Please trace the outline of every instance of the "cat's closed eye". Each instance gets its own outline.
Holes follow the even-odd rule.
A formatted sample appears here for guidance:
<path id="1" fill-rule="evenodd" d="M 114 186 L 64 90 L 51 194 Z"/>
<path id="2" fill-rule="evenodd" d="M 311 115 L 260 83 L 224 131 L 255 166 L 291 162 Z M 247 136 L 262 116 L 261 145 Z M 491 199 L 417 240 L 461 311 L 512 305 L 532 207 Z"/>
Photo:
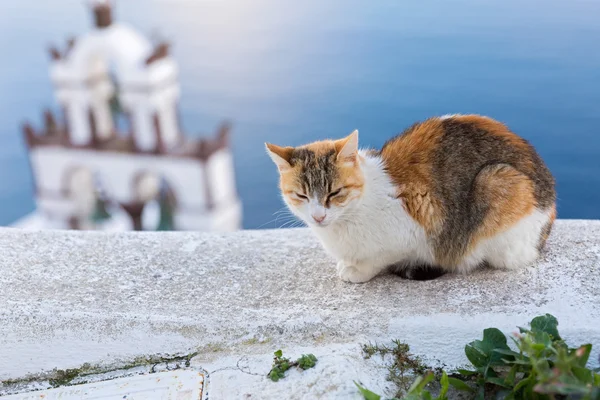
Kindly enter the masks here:
<path id="1" fill-rule="evenodd" d="M 341 187 L 340 189 L 338 189 L 330 193 L 327 198 L 329 200 L 338 195 L 339 195 L 342 189 Z"/>
<path id="2" fill-rule="evenodd" d="M 296 196 L 302 200 L 308 200 L 308 197 L 304 195 L 299 193 L 295 193 Z"/>

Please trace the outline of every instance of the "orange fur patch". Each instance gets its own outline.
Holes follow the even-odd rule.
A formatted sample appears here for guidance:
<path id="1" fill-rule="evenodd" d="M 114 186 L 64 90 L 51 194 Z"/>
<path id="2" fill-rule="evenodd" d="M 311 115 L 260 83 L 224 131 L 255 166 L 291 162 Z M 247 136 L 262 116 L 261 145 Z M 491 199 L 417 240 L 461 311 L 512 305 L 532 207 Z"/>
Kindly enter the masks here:
<path id="1" fill-rule="evenodd" d="M 485 218 L 477 231 L 473 234 L 470 244 L 470 250 L 482 240 L 493 236 L 507 229 L 532 212 L 537 204 L 534 195 L 533 183 L 528 177 L 505 163 L 484 168 L 477 176 L 474 188 L 477 204 L 487 204 L 489 208 Z"/>
<path id="2" fill-rule="evenodd" d="M 364 187 L 364 177 L 359 165 L 358 157 L 350 167 L 346 164 L 345 160 L 337 160 L 336 164 L 338 171 L 338 176 L 336 182 L 333 183 L 334 190 L 341 187 L 342 191 L 339 195 L 332 198 L 330 202 L 338 206 L 342 206 L 348 202 L 362 195 Z"/>
<path id="3" fill-rule="evenodd" d="M 381 156 L 392 180 L 398 187 L 397 196 L 401 198 L 408 213 L 430 234 L 435 233 L 441 226 L 444 216 L 438 199 L 436 199 L 430 189 L 433 181 L 432 176 L 433 152 L 437 147 L 439 140 L 444 133 L 441 122 L 438 118 L 432 118 L 416 126 L 412 130 L 388 143 L 381 152 Z"/>
<path id="4" fill-rule="evenodd" d="M 289 198 L 293 204 L 299 205 L 304 201 L 293 196 L 295 192 L 296 193 L 304 194 L 302 186 L 297 178 L 299 174 L 301 169 L 301 165 L 297 165 L 289 169 L 280 173 L 280 189 L 283 195 Z"/>

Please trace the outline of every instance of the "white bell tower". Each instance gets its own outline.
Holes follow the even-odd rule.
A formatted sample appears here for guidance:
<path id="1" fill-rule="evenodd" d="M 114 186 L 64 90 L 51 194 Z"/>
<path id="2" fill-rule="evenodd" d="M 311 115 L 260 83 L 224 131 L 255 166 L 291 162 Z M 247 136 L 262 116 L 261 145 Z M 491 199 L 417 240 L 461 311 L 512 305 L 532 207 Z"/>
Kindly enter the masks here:
<path id="1" fill-rule="evenodd" d="M 154 46 L 145 38 L 127 26 L 112 22 L 112 9 L 108 1 L 98 1 L 92 5 L 96 29 L 76 41 L 71 42 L 63 55 L 54 49 L 51 78 L 56 88 L 57 99 L 65 111 L 71 144 L 83 147 L 109 140 L 115 133 L 109 102 L 117 89 L 110 78 L 111 71 L 119 81 L 119 97 L 129 121 L 135 147 L 142 152 L 163 152 L 178 145 L 181 139 L 176 109 L 180 91 L 177 79 L 177 65 L 169 55 L 169 46 L 165 42 Z M 114 65 L 114 71 L 109 70 Z"/>
<path id="2" fill-rule="evenodd" d="M 54 228 L 117 230 L 176 230 L 229 231 L 241 228 L 242 208 L 236 190 L 233 158 L 229 143 L 229 124 L 222 125 L 215 136 L 203 139 L 186 137 L 179 126 L 177 107 L 180 92 L 176 62 L 169 54 L 169 46 L 165 43 L 153 44 L 128 26 L 113 22 L 111 5 L 106 1 L 96 1 L 92 6 L 95 26 L 92 31 L 76 40 L 69 40 L 64 51 L 51 48 L 50 76 L 56 88 L 56 97 L 64 112 L 62 121 L 47 111 L 43 129 L 37 130 L 27 123 L 23 128 L 34 178 L 37 204 L 36 224 Z M 116 118 L 126 117 L 129 127 L 128 132 L 118 132 Z"/>

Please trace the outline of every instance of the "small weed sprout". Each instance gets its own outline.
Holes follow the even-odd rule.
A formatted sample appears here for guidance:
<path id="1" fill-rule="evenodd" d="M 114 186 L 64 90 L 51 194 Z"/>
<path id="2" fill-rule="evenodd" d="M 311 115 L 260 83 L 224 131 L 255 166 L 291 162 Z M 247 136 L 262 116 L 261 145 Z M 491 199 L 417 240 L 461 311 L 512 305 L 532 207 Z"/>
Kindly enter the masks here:
<path id="1" fill-rule="evenodd" d="M 398 388 L 397 397 L 408 391 L 415 376 L 419 376 L 425 374 L 430 368 L 424 364 L 421 358 L 410 353 L 410 349 L 408 345 L 398 340 L 393 340 L 393 346 L 389 346 L 378 344 L 365 344 L 362 349 L 367 359 L 375 355 L 383 357 L 388 356 L 392 356 L 392 363 L 388 368 L 388 372 L 387 379 L 395 384 Z M 435 372 L 437 376 L 441 377 L 441 369 Z"/>
<path id="2" fill-rule="evenodd" d="M 312 354 L 303 355 L 295 361 L 290 361 L 289 358 L 283 357 L 283 353 L 282 350 L 277 350 L 274 354 L 274 358 L 273 365 L 271 369 L 267 375 L 272 381 L 276 382 L 285 377 L 285 372 L 292 367 L 297 367 L 303 370 L 309 369 L 314 367 L 318 361 L 316 357 Z"/>
<path id="3" fill-rule="evenodd" d="M 314 367 L 317 361 L 316 357 L 312 354 L 307 354 L 309 355 L 302 355 L 297 361 L 298 367 L 304 370 Z"/>

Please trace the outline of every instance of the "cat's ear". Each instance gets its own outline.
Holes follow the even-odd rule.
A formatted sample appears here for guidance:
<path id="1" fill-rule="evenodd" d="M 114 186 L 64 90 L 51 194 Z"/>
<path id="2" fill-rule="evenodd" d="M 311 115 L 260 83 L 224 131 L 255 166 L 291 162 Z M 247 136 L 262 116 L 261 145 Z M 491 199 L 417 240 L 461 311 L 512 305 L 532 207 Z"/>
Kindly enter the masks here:
<path id="1" fill-rule="evenodd" d="M 283 172 L 291 168 L 290 160 L 294 149 L 293 147 L 282 147 L 269 143 L 265 143 L 266 148 L 269 155 L 273 161 L 277 166 L 279 171 Z"/>
<path id="2" fill-rule="evenodd" d="M 353 163 L 356 161 L 358 153 L 358 130 L 354 130 L 350 135 L 345 138 L 336 141 L 335 143 L 337 154 L 337 159 L 342 162 Z"/>

